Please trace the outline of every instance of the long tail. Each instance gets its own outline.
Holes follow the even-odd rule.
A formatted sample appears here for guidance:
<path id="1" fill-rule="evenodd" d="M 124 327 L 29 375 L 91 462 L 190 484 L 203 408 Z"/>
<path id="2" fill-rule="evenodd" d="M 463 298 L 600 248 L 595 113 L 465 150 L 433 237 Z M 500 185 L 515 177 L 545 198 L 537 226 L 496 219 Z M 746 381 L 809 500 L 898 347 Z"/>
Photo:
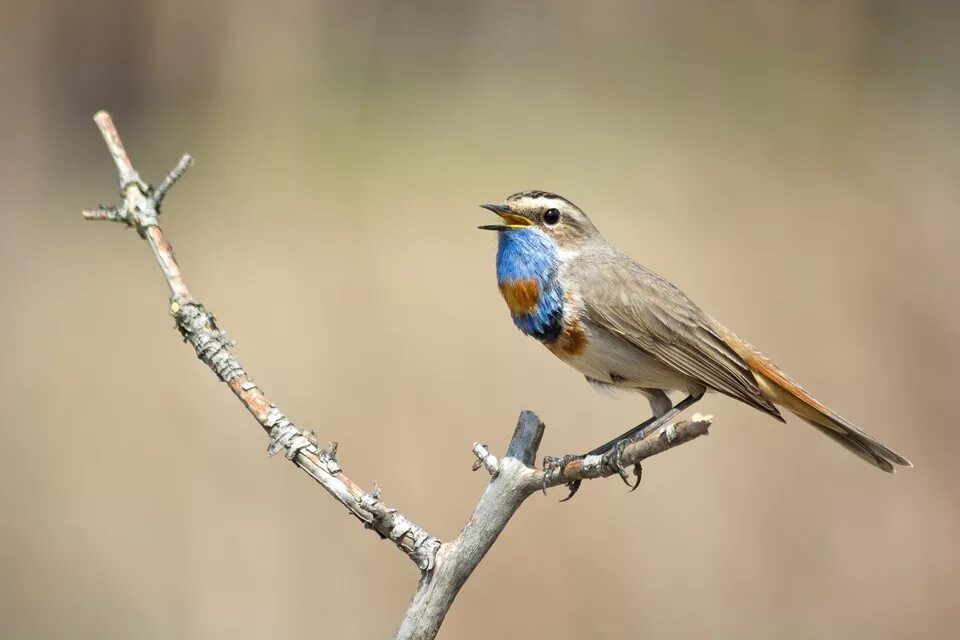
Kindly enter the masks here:
<path id="1" fill-rule="evenodd" d="M 728 332 L 724 336 L 725 340 L 744 360 L 752 370 L 762 394 L 769 401 L 786 408 L 844 447 L 869 463 L 887 472 L 894 472 L 894 464 L 909 467 L 914 466 L 909 461 L 818 401 L 748 343 Z"/>

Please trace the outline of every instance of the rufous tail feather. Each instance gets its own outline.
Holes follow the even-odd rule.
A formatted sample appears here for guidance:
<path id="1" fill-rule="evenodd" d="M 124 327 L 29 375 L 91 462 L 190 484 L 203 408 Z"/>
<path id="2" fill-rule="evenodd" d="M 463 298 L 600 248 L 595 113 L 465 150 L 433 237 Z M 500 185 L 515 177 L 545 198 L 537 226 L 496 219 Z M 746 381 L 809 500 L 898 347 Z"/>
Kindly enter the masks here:
<path id="1" fill-rule="evenodd" d="M 907 459 L 890 449 L 856 426 L 818 401 L 770 361 L 749 344 L 730 332 L 725 332 L 724 341 L 743 358 L 753 372 L 762 395 L 772 403 L 786 408 L 850 451 L 871 464 L 887 472 L 894 472 L 894 464 L 909 467 L 913 466 Z"/>

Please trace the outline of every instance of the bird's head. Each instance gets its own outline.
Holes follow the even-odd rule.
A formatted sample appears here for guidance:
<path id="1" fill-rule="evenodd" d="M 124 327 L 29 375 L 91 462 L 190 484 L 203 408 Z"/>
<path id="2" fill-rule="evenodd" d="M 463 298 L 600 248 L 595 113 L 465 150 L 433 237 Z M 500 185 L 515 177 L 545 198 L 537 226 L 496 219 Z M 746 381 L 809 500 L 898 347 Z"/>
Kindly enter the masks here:
<path id="1" fill-rule="evenodd" d="M 523 233 L 541 233 L 554 242 L 560 249 L 575 250 L 598 239 L 599 233 L 586 214 L 570 201 L 558 195 L 542 191 L 526 191 L 511 195 L 501 204 L 485 204 L 481 206 L 503 218 L 503 224 L 483 225 L 480 229 L 497 231 L 502 234 Z"/>

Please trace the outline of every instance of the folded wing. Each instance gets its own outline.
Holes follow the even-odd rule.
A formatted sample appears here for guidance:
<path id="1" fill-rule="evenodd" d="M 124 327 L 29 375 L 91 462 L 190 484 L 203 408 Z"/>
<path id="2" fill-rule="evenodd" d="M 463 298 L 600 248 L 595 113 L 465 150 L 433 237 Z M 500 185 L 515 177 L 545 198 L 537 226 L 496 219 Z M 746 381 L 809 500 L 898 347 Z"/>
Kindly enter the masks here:
<path id="1" fill-rule="evenodd" d="M 709 388 L 737 399 L 783 420 L 775 406 L 762 395 L 752 371 L 747 364 L 721 337 L 722 329 L 681 291 L 668 281 L 621 254 L 592 262 L 590 269 L 581 270 L 582 299 L 591 320 L 617 334 L 662 363 Z"/>

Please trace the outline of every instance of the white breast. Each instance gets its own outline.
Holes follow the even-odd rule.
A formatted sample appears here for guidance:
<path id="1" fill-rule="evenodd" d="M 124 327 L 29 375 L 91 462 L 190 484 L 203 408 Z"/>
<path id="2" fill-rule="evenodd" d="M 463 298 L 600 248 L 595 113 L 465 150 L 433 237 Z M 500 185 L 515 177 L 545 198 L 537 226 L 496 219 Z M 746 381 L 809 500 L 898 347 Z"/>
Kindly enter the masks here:
<path id="1" fill-rule="evenodd" d="M 688 390 L 691 381 L 686 376 L 660 363 L 619 336 L 585 322 L 589 342 L 586 349 L 579 355 L 566 359 L 567 363 L 585 376 L 620 387 L 671 390 Z"/>

